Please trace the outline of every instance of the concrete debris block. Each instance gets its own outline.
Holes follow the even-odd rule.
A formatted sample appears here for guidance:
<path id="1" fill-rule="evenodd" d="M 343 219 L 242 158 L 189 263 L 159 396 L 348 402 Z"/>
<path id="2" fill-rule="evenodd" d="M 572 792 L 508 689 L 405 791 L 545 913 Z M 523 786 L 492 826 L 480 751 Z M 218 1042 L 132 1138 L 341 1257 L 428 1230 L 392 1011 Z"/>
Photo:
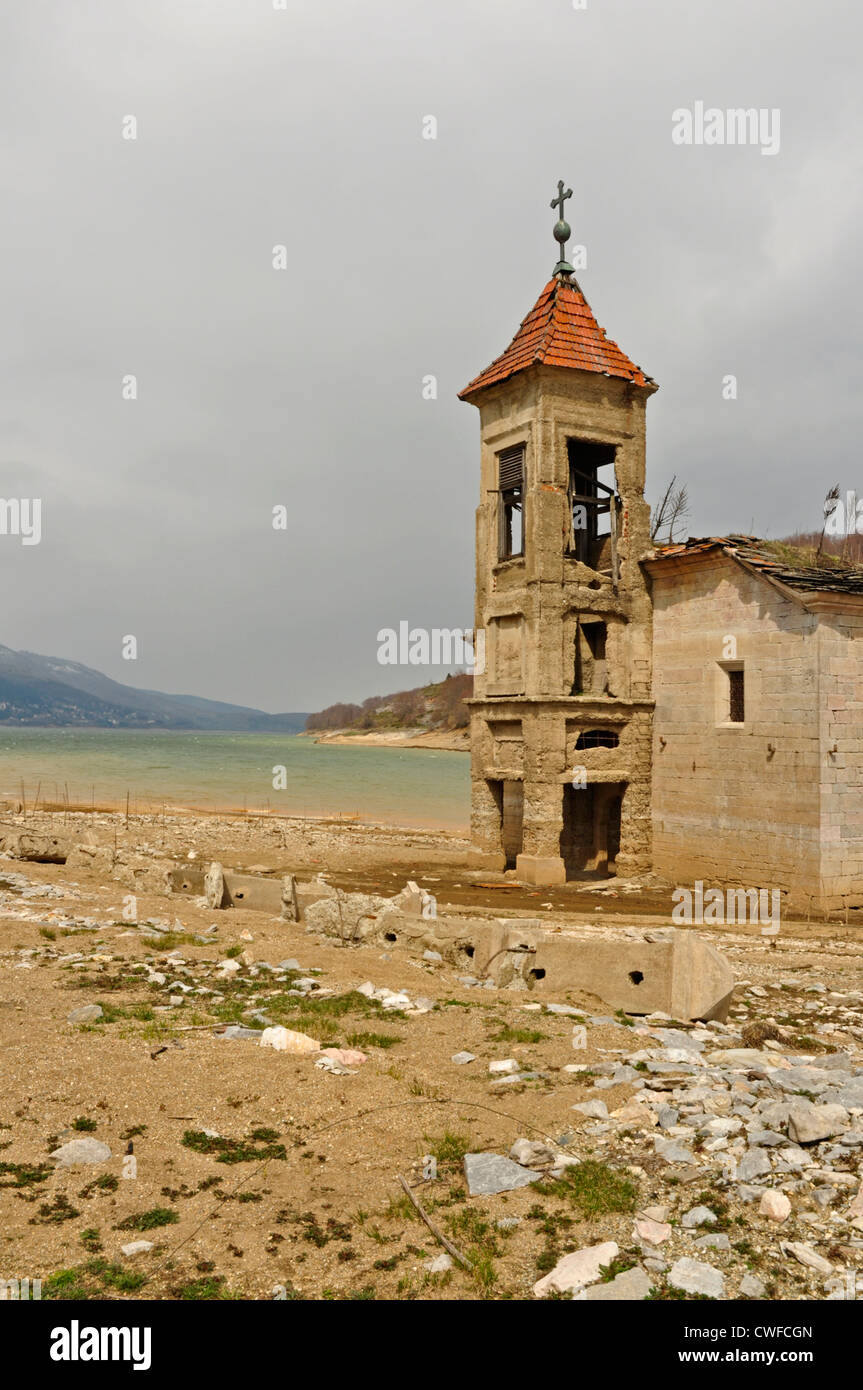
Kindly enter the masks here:
<path id="1" fill-rule="evenodd" d="M 101 847 L 93 844 L 79 843 L 71 848 L 65 858 L 66 865 L 70 871 L 77 872 L 82 870 L 110 877 L 113 873 L 118 860 L 118 855 L 112 847 Z"/>
<path id="2" fill-rule="evenodd" d="M 788 1118 L 788 1135 L 797 1144 L 808 1144 L 818 1142 L 843 1133 L 849 1126 L 849 1115 L 842 1105 L 834 1104 L 818 1105 L 802 1098 L 790 1107 Z"/>
<path id="3" fill-rule="evenodd" d="M 62 1167 L 82 1165 L 96 1165 L 104 1163 L 111 1158 L 111 1149 L 104 1143 L 92 1138 L 85 1138 L 72 1140 L 60 1146 L 50 1154 L 50 1158 L 54 1160 Z"/>
<path id="4" fill-rule="evenodd" d="M 138 1240 L 125 1245 L 121 1246 L 121 1253 L 128 1257 L 132 1257 L 136 1255 L 150 1252 L 154 1247 L 154 1243 L 146 1240 Z"/>
<path id="5" fill-rule="evenodd" d="M 715 1223 L 717 1219 L 716 1214 L 706 1206 L 700 1205 L 690 1210 L 683 1215 L 681 1224 L 685 1228 L 690 1229 L 698 1227 L 702 1225 L 710 1225 Z"/>
<path id="6" fill-rule="evenodd" d="M 672 1236 L 672 1227 L 667 1222 L 654 1220 L 644 1216 L 639 1216 L 635 1222 L 635 1234 L 638 1239 L 652 1246 L 659 1246 Z"/>
<path id="7" fill-rule="evenodd" d="M 97 1005 L 85 1005 L 72 1010 L 67 1016 L 67 1022 L 74 1024 L 92 1022 L 103 1017 L 103 1010 L 101 1006 Z"/>
<path id="8" fill-rule="evenodd" d="M 668 1282 L 674 1287 L 688 1293 L 705 1295 L 710 1298 L 720 1299 L 724 1297 L 725 1291 L 724 1277 L 720 1271 L 710 1265 L 688 1257 L 684 1257 L 677 1260 L 672 1266 L 668 1276 Z"/>
<path id="9" fill-rule="evenodd" d="M 846 1217 L 853 1218 L 863 1217 L 863 1178 L 861 1178 L 860 1185 L 857 1194 L 853 1199 L 846 1212 Z"/>
<path id="10" fill-rule="evenodd" d="M 502 1155 L 494 1154 L 466 1154 L 464 1158 L 464 1170 L 469 1192 L 471 1196 L 490 1195 L 516 1189 L 537 1181 L 538 1176 L 537 1172 L 523 1166 Z"/>
<path id="11" fill-rule="evenodd" d="M 297 892 L 296 880 L 294 875 L 288 874 L 281 879 L 281 902 L 280 915 L 283 920 L 297 922 L 300 916 Z"/>
<path id="12" fill-rule="evenodd" d="M 218 969 L 218 975 L 223 978 L 230 977 L 236 974 L 240 971 L 241 967 L 240 963 L 233 959 L 228 958 L 219 962 Z"/>
<path id="13" fill-rule="evenodd" d="M 781 1242 L 781 1248 L 784 1253 L 790 1255 L 800 1263 L 823 1275 L 830 1275 L 833 1271 L 833 1266 L 828 1260 L 821 1256 L 810 1246 L 802 1242 Z"/>
<path id="14" fill-rule="evenodd" d="M 404 889 L 391 900 L 392 907 L 407 916 L 418 917 L 429 919 L 434 917 L 435 900 L 432 895 L 422 888 L 414 881 L 408 881 Z"/>
<path id="15" fill-rule="evenodd" d="M 423 959 L 428 962 L 437 963 L 443 963 L 443 957 L 440 952 L 433 950 L 424 950 L 423 955 Z"/>
<path id="16" fill-rule="evenodd" d="M 451 1057 L 451 1061 L 457 1065 L 466 1065 L 477 1059 L 476 1055 L 466 1051 L 462 1051 L 455 1054 Z"/>
<path id="17" fill-rule="evenodd" d="M 302 1056 L 320 1052 L 321 1048 L 320 1042 L 301 1032 L 293 1031 L 281 1026 L 275 1026 L 264 1030 L 260 1038 L 260 1046 L 269 1047 L 295 1055 Z"/>
<path id="18" fill-rule="evenodd" d="M 310 930 L 348 941 L 358 941 L 367 939 L 379 934 L 381 927 L 380 917 L 389 904 L 389 900 L 376 895 L 346 893 L 338 891 L 332 896 L 305 903 L 303 907 L 303 917 Z"/>
<path id="19" fill-rule="evenodd" d="M 488 1064 L 488 1070 L 490 1074 L 497 1075 L 512 1075 L 520 1072 L 520 1065 L 516 1059 L 509 1058 L 493 1061 Z"/>
<path id="20" fill-rule="evenodd" d="M 620 1252 L 616 1242 L 609 1241 L 575 1251 L 563 1257 L 552 1271 L 534 1284 L 533 1293 L 539 1299 L 553 1291 L 564 1293 L 595 1283 L 600 1277 L 602 1268 L 610 1265 Z"/>
<path id="21" fill-rule="evenodd" d="M 775 1189 L 766 1189 L 763 1194 L 759 1206 L 759 1214 L 765 1216 L 770 1220 L 779 1223 L 784 1222 L 791 1214 L 791 1202 L 785 1194 Z"/>
<path id="22" fill-rule="evenodd" d="M 726 1018 L 734 986 L 733 972 L 723 956 L 696 932 L 671 930 L 661 939 L 649 940 L 644 935 L 588 940 L 577 936 L 527 930 L 519 923 L 492 923 L 481 933 L 475 957 L 481 972 L 488 972 L 500 987 L 530 987 L 559 994 L 571 989 L 591 992 L 611 1008 L 644 1015 L 660 1009 L 681 1020 Z"/>
<path id="23" fill-rule="evenodd" d="M 56 837 L 14 830 L 4 833 L 0 832 L 0 856 L 23 861 L 57 863 L 66 863 L 70 849 L 68 843 Z"/>
<path id="24" fill-rule="evenodd" d="M 229 1025 L 219 1036 L 224 1039 L 233 1040 L 249 1040 L 260 1041 L 262 1037 L 262 1030 L 250 1028 L 242 1025 Z"/>
<path id="25" fill-rule="evenodd" d="M 224 872 L 221 864 L 217 862 L 211 862 L 207 868 L 204 878 L 204 892 L 208 909 L 217 910 L 222 908 L 225 897 L 225 885 Z"/>
<path id="26" fill-rule="evenodd" d="M 648 1297 L 654 1286 L 646 1271 L 638 1265 L 618 1275 L 609 1282 L 596 1284 L 586 1289 L 584 1295 L 585 1301 L 640 1301 Z"/>
<path id="27" fill-rule="evenodd" d="M 762 1280 L 748 1272 L 742 1279 L 739 1290 L 739 1297 L 745 1299 L 762 1299 L 766 1297 L 767 1291 L 766 1287 Z"/>
<path id="28" fill-rule="evenodd" d="M 532 1141 L 525 1138 L 516 1140 L 509 1152 L 509 1157 L 522 1166 L 539 1170 L 543 1170 L 554 1167 L 558 1161 L 558 1156 L 545 1144 L 540 1141 Z"/>

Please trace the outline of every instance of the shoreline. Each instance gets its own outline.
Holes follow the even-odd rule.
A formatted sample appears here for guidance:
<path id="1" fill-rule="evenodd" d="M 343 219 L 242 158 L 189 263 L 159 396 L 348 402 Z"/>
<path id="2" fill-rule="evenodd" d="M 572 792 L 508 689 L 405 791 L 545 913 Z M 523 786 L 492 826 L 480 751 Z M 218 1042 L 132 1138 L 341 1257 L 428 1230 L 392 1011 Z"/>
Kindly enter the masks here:
<path id="1" fill-rule="evenodd" d="M 47 816 L 124 816 L 130 824 L 145 824 L 171 817 L 182 819 L 228 819 L 240 821 L 291 822 L 320 827 L 339 826 L 356 829 L 427 833 L 461 839 L 469 834 L 469 821 L 448 823 L 430 819 L 405 821 L 385 819 L 372 813 L 324 811 L 317 813 L 289 810 L 280 811 L 270 807 L 252 808 L 228 805 L 197 806 L 164 800 L 148 803 L 142 808 L 140 800 L 131 801 L 127 812 L 125 800 L 101 799 L 93 803 L 70 802 L 67 806 L 49 797 L 28 805 L 24 812 L 18 793 L 0 790 L 0 825 L 5 816 L 27 820 Z"/>
<path id="2" fill-rule="evenodd" d="M 301 736 L 311 738 L 318 745 L 351 746 L 426 749 L 464 753 L 470 753 L 470 738 L 467 730 L 441 731 L 423 731 L 419 729 L 400 730 L 356 731 L 349 729 L 304 732 Z"/>

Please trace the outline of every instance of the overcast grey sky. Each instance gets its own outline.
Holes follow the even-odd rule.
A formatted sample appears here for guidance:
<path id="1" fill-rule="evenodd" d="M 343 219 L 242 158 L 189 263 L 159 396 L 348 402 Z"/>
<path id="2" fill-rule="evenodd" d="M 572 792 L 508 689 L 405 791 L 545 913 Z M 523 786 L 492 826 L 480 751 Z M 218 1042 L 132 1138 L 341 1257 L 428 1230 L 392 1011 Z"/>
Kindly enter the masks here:
<path id="1" fill-rule="evenodd" d="M 0 535 L 0 643 L 81 660 L 127 683 L 281 710 L 309 709 L 417 684 L 416 669 L 378 667 L 376 632 L 386 626 L 454 627 L 472 622 L 474 508 L 478 497 L 478 413 L 455 393 L 505 347 L 549 277 L 555 258 L 549 202 L 561 177 L 575 190 L 566 212 L 589 260 L 579 279 L 601 325 L 662 387 L 648 407 L 648 494 L 653 501 L 674 472 L 689 485 L 692 535 L 742 529 L 773 537 L 817 526 L 830 484 L 861 490 L 861 137 L 859 67 L 863 12 L 849 0 L 610 0 L 424 0 L 218 0 L 5 0 L 0 15 L 1 296 L 0 497 L 42 497 L 45 535 L 38 546 Z M 697 103 L 781 110 L 781 149 L 772 157 L 751 146 L 675 146 L 671 112 Z M 121 660 L 124 634 L 139 639 L 138 661 Z M 423 375 L 438 376 L 439 399 L 422 400 Z M 272 506 L 289 508 L 288 530 L 272 530 Z M 722 377 L 737 375 L 739 399 L 722 400 Z M 124 375 L 137 375 L 138 400 L 121 399 Z M 272 247 L 286 245 L 288 269 L 272 269 Z M 121 138 L 126 115 L 138 119 L 138 140 Z M 422 139 L 424 116 L 437 117 L 438 139 Z"/>

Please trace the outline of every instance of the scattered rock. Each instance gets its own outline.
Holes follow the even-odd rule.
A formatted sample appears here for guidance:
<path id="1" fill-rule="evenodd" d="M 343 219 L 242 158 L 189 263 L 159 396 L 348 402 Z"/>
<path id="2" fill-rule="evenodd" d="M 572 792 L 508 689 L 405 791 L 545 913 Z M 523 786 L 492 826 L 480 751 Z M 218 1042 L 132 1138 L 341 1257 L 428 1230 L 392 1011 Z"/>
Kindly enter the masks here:
<path id="1" fill-rule="evenodd" d="M 802 1099 L 791 1106 L 788 1117 L 788 1135 L 796 1144 L 809 1144 L 821 1141 L 842 1133 L 849 1127 L 849 1115 L 842 1105 L 835 1104 L 817 1105 L 806 1099 Z"/>
<path id="2" fill-rule="evenodd" d="M 782 1242 L 781 1247 L 784 1253 L 792 1255 L 798 1262 L 824 1275 L 830 1275 L 833 1271 L 833 1265 L 809 1246 L 801 1242 Z"/>
<path id="3" fill-rule="evenodd" d="M 51 1153 L 50 1157 L 62 1167 L 80 1165 L 95 1165 L 104 1163 L 111 1158 L 111 1149 L 104 1143 L 92 1138 L 85 1138 L 72 1140 L 62 1145 Z"/>
<path id="4" fill-rule="evenodd" d="M 260 1046 L 269 1047 L 295 1055 L 308 1055 L 319 1052 L 321 1048 L 320 1042 L 303 1033 L 293 1031 L 281 1026 L 275 1026 L 264 1030 L 260 1037 Z"/>
<path id="5" fill-rule="evenodd" d="M 668 1276 L 668 1282 L 674 1287 L 688 1293 L 705 1295 L 710 1298 L 723 1298 L 725 1290 L 724 1278 L 721 1272 L 711 1265 L 686 1257 L 677 1260 L 672 1266 Z"/>
<path id="6" fill-rule="evenodd" d="M 97 1005 L 85 1005 L 72 1010 L 67 1016 L 67 1022 L 74 1024 L 91 1022 L 103 1017 L 103 1010 L 101 1006 Z"/>
<path id="7" fill-rule="evenodd" d="M 534 1284 L 533 1292 L 536 1297 L 543 1298 L 551 1291 L 566 1292 L 597 1282 L 602 1267 L 610 1265 L 619 1253 L 619 1246 L 613 1241 L 599 1244 L 570 1253 L 561 1259 L 552 1271 Z"/>
<path id="8" fill-rule="evenodd" d="M 779 1223 L 785 1221 L 791 1213 L 791 1202 L 785 1194 L 775 1189 L 768 1188 L 763 1193 L 759 1206 L 759 1214 L 765 1216 L 770 1220 Z"/>
<path id="9" fill-rule="evenodd" d="M 537 1181 L 538 1173 L 523 1166 L 502 1155 L 483 1154 L 466 1154 L 464 1158 L 464 1170 L 470 1196 L 491 1195 L 501 1192 L 511 1191 Z"/>
<path id="10" fill-rule="evenodd" d="M 609 1282 L 596 1284 L 586 1290 L 584 1296 L 586 1301 L 639 1301 L 645 1299 L 650 1293 L 654 1286 L 647 1273 L 638 1265 L 618 1275 Z"/>
<path id="11" fill-rule="evenodd" d="M 520 1138 L 513 1145 L 509 1152 L 509 1157 L 524 1167 L 542 1170 L 556 1166 L 558 1159 L 554 1152 L 545 1144 L 540 1141 L 532 1141 L 525 1138 Z"/>
<path id="12" fill-rule="evenodd" d="M 575 1104 L 570 1108 L 590 1118 L 603 1119 L 609 1118 L 606 1103 L 599 1099 Z"/>
<path id="13" fill-rule="evenodd" d="M 686 1212 L 682 1218 L 682 1226 L 688 1229 L 695 1228 L 702 1225 L 715 1223 L 717 1219 L 716 1214 L 706 1206 L 700 1205 Z"/>
<path id="14" fill-rule="evenodd" d="M 517 1060 L 513 1058 L 489 1062 L 488 1069 L 489 1073 L 496 1075 L 512 1075 L 518 1073 L 520 1069 L 520 1065 Z"/>

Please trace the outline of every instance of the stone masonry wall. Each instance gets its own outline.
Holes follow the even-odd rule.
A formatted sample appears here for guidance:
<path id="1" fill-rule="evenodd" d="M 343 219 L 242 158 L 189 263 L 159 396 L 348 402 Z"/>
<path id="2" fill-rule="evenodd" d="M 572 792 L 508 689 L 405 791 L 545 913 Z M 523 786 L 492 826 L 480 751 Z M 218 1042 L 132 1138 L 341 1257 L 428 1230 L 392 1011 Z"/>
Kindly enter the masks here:
<path id="1" fill-rule="evenodd" d="M 840 799 L 835 781 L 826 794 L 819 775 L 823 735 L 819 714 L 817 617 L 726 556 L 690 565 L 663 561 L 652 567 L 654 614 L 653 840 L 655 869 L 683 888 L 701 878 L 706 887 L 728 885 L 781 890 L 801 907 L 820 900 L 820 803 L 824 794 Z M 728 665 L 744 668 L 745 718 L 739 725 L 728 722 Z"/>

